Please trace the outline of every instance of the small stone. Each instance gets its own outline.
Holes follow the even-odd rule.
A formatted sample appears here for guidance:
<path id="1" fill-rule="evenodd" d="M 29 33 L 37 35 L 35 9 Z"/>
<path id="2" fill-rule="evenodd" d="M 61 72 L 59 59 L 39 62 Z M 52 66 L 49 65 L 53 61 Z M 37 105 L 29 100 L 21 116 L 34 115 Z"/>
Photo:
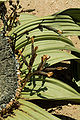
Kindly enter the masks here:
<path id="1" fill-rule="evenodd" d="M 30 6 L 30 4 L 26 5 L 29 6 Z"/>
<path id="2" fill-rule="evenodd" d="M 71 107 L 72 106 L 70 103 L 67 105 Z"/>
<path id="3" fill-rule="evenodd" d="M 66 4 L 68 4 L 68 1 L 66 1 Z"/>

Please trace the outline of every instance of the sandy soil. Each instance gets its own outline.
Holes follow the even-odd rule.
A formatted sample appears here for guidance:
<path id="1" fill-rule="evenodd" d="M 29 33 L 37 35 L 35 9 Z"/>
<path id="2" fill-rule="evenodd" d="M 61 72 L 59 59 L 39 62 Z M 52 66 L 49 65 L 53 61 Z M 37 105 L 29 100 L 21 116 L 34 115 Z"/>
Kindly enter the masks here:
<path id="1" fill-rule="evenodd" d="M 54 107 L 52 112 L 50 112 L 54 115 L 57 114 L 57 116 L 61 116 L 59 117 L 63 119 L 61 120 L 76 120 L 74 119 L 79 120 L 80 120 L 80 105 L 75 105 L 67 104 L 69 105 L 65 105 L 60 108 L 62 109 L 58 108 L 57 109 L 55 108 Z"/>
<path id="2" fill-rule="evenodd" d="M 78 7 L 79 9 L 80 5 L 80 0 L 21 0 L 21 4 L 25 7 L 23 8 L 29 9 L 34 8 L 35 10 L 35 12 L 33 12 L 35 15 L 40 16 L 44 16 L 55 13 L 56 12 L 69 8 L 74 8 Z"/>

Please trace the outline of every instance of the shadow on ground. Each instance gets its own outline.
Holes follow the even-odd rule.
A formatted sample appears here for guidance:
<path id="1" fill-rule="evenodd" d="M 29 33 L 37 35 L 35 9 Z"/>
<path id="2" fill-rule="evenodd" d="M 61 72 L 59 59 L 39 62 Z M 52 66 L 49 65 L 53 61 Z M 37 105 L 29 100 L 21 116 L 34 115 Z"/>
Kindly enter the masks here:
<path id="1" fill-rule="evenodd" d="M 62 120 L 76 120 L 76 119 L 63 115 L 59 115 L 53 114 L 54 115 Z"/>

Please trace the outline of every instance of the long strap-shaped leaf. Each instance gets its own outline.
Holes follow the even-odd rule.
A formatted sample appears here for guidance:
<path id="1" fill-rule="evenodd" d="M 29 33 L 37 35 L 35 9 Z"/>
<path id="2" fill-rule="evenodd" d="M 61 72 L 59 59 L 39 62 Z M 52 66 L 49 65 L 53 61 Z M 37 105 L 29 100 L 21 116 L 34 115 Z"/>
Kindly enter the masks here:
<path id="1" fill-rule="evenodd" d="M 66 38 L 67 37 L 62 37 L 57 35 L 49 34 L 49 32 L 46 33 L 48 34 L 43 33 L 42 35 L 35 35 L 34 41 L 36 42 L 37 41 L 42 41 L 46 42 L 46 39 L 48 41 L 49 40 L 51 44 L 51 42 L 52 40 L 55 44 L 57 40 L 57 42 L 61 41 L 69 44 L 73 46 L 73 45 L 72 41 Z M 24 38 L 26 37 L 19 39 L 16 43 L 16 49 L 19 49 L 26 45 L 27 45 L 31 43 L 31 41 L 29 41 L 26 39 Z"/>
<path id="2" fill-rule="evenodd" d="M 25 21 L 23 25 L 23 23 L 19 26 L 11 31 L 10 34 L 11 35 L 13 35 L 13 33 L 17 33 L 18 37 L 19 36 L 25 33 L 26 30 L 27 32 L 31 30 L 32 29 L 33 29 L 39 25 L 39 24 L 44 25 L 51 26 L 53 28 L 58 29 L 63 31 L 63 35 L 79 35 L 80 33 L 79 34 L 80 28 L 76 23 L 75 25 L 75 23 L 71 17 L 67 15 L 60 15 L 56 16 L 49 16 L 41 18 L 39 18 L 32 20 L 28 22 L 27 20 L 27 22 Z M 27 15 L 26 16 L 27 18 Z M 53 33 L 54 35 L 54 32 Z"/>
<path id="3" fill-rule="evenodd" d="M 57 13 L 56 14 L 52 16 L 59 15 L 67 15 L 71 16 L 75 23 L 79 25 L 80 27 L 80 8 L 71 8 Z M 73 68 L 73 72 L 74 78 L 76 81 L 80 81 L 80 62 L 73 61 L 73 66 L 72 64 Z M 75 55 L 76 53 L 74 50 L 73 54 Z M 80 57 L 80 54 L 77 55 Z M 79 36 L 80 36 L 80 35 L 79 34 Z"/>
<path id="4" fill-rule="evenodd" d="M 22 97 L 24 97 L 26 99 L 31 99 L 29 100 L 38 99 L 46 99 L 61 100 L 68 100 L 78 102 L 80 102 L 80 94 L 74 89 L 70 86 L 56 79 L 50 78 L 42 79 L 37 77 L 36 79 L 35 77 L 35 87 L 34 84 L 30 85 L 27 84 L 25 89 L 22 93 Z"/>
<path id="5" fill-rule="evenodd" d="M 80 24 L 80 8 L 72 8 L 62 11 L 59 12 L 55 14 L 53 14 L 53 16 L 56 15 L 68 15 L 72 17 L 76 24 L 77 23 L 79 26 Z"/>
<path id="6" fill-rule="evenodd" d="M 37 56 L 34 63 L 33 67 L 36 69 L 36 68 L 39 64 L 41 61 L 41 57 L 46 54 L 50 56 L 50 60 L 49 58 L 48 63 L 48 64 L 52 65 L 50 64 L 56 64 L 54 63 L 60 62 L 64 60 L 75 59 L 79 59 L 78 56 L 73 55 L 69 53 L 62 51 L 60 50 L 66 50 L 75 51 L 76 53 L 80 53 L 80 51 L 76 48 L 74 46 L 62 41 L 57 41 L 60 39 L 54 40 L 48 40 L 47 37 L 43 37 L 45 38 L 43 39 L 47 38 L 45 39 L 47 40 L 39 40 L 35 41 L 35 46 L 38 46 L 37 55 Z M 31 55 L 31 44 L 28 43 L 26 47 L 25 48 L 24 52 L 23 53 L 24 57 Z M 27 68 L 24 64 L 22 69 L 23 71 L 27 69 Z M 20 47 L 21 49 L 21 47 L 24 43 L 21 44 L 17 46 Z M 25 59 L 28 60 L 28 57 Z M 53 38 L 55 39 L 54 35 Z M 64 40 L 63 38 L 62 40 Z"/>
<path id="7" fill-rule="evenodd" d="M 21 105 L 19 108 L 19 109 L 13 111 L 15 115 L 14 115 L 7 117 L 8 118 L 4 120 L 15 120 L 13 119 L 18 120 L 60 120 L 60 119 L 52 115 L 46 111 L 34 104 L 30 102 L 20 99 L 19 100 L 19 101 Z"/>

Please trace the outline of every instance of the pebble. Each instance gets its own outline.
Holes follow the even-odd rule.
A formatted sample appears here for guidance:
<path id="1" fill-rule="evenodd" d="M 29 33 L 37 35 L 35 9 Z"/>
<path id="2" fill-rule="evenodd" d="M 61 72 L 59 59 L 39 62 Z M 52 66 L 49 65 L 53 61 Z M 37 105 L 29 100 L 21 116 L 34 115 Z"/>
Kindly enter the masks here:
<path id="1" fill-rule="evenodd" d="M 68 4 L 68 1 L 66 1 L 66 4 Z"/>
<path id="2" fill-rule="evenodd" d="M 68 106 L 72 107 L 71 106 L 73 105 L 69 103 Z"/>

